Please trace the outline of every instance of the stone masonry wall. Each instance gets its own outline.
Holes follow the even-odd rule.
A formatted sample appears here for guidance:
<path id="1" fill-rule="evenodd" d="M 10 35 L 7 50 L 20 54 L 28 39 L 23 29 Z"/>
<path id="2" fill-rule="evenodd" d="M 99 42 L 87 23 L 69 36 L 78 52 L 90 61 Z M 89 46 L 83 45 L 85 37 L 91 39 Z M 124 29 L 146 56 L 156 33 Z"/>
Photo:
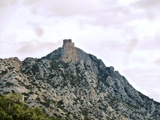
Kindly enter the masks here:
<path id="1" fill-rule="evenodd" d="M 64 40 L 63 41 L 63 49 L 62 58 L 61 56 L 62 61 L 67 62 L 77 62 L 79 58 L 78 59 L 78 54 L 77 50 L 74 46 L 74 44 L 71 39 L 66 39 Z"/>

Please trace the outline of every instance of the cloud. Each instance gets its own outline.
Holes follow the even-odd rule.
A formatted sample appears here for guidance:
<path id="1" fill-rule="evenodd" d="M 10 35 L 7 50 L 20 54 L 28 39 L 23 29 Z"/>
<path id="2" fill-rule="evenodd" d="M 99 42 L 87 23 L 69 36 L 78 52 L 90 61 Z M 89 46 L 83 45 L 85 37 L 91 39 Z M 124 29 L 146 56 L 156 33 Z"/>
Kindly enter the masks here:
<path id="1" fill-rule="evenodd" d="M 150 90 L 153 92 L 150 92 L 149 96 L 154 96 L 154 97 L 156 101 L 160 101 L 160 88 L 158 87 L 156 87 Z"/>
<path id="2" fill-rule="evenodd" d="M 135 38 L 130 39 L 129 41 L 129 38 L 127 42 L 128 44 L 124 47 L 120 48 L 122 49 L 123 48 L 124 49 L 124 53 L 123 56 L 124 54 L 123 63 L 125 66 L 129 66 L 129 65 L 131 61 L 132 56 L 132 52 L 136 50 L 137 45 L 139 44 L 139 40 Z"/>
<path id="3" fill-rule="evenodd" d="M 53 1 L 48 0 L 42 1 L 44 0 L 27 0 L 23 3 L 26 5 L 31 5 L 39 9 L 39 10 L 47 12 L 51 14 L 51 15 L 64 16 L 70 16 L 74 15 L 87 14 L 91 12 L 96 12 L 97 8 L 95 5 L 99 2 L 96 2 L 96 0 L 94 0 L 91 2 L 83 0 L 79 1 L 79 0 L 72 1 L 68 0 L 51 0 Z"/>
<path id="4" fill-rule="evenodd" d="M 30 8 L 32 9 L 30 10 L 33 15 L 37 15 L 38 11 L 37 8 L 33 7 L 34 8 Z"/>
<path id="5" fill-rule="evenodd" d="M 0 0 L 0 15 L 3 14 L 4 14 L 6 8 L 10 7 L 16 4 L 17 2 L 17 0 Z"/>
<path id="6" fill-rule="evenodd" d="M 141 11 L 137 10 L 136 5 L 119 5 L 117 0 L 112 1 L 106 0 L 97 1 L 99 0 L 93 0 L 92 2 L 83 0 L 79 1 L 79 0 L 72 1 L 68 0 L 57 0 L 59 1 L 53 0 L 54 1 L 47 0 L 43 1 L 43 0 L 36 1 L 38 0 L 26 0 L 24 3 L 24 7 L 25 7 L 29 5 L 30 12 L 34 15 L 44 16 L 50 18 L 55 18 L 62 21 L 62 20 L 67 18 L 72 19 L 76 19 L 76 21 L 78 21 L 80 25 L 80 27 L 82 23 L 87 25 L 89 24 L 95 26 L 95 25 L 105 27 L 113 26 L 113 27 L 123 30 L 126 25 L 129 22 L 137 19 L 141 19 L 145 17 L 146 17 L 145 13 Z M 133 4 L 138 4 L 137 2 Z M 29 2 L 30 4 L 27 3 Z M 123 27 L 122 25 L 123 23 Z"/>
<path id="7" fill-rule="evenodd" d="M 12 41 L 13 40 L 9 41 L 5 40 L 7 41 L 0 41 L 0 58 L 6 58 L 13 57 L 17 56 L 16 50 L 18 50 L 19 46 L 17 43 Z"/>
<path id="8" fill-rule="evenodd" d="M 153 37 L 144 37 L 144 39 L 140 41 L 139 46 L 138 44 L 138 49 L 147 51 L 151 51 L 155 50 L 160 51 L 160 47 L 159 49 L 160 43 L 157 42 L 159 41 L 153 38 L 155 37 L 151 38 Z"/>
<path id="9" fill-rule="evenodd" d="M 44 30 L 41 26 L 40 23 L 36 22 L 27 21 L 27 25 L 31 26 L 33 30 L 38 37 L 42 37 L 44 34 Z"/>
<path id="10" fill-rule="evenodd" d="M 103 40 L 105 41 L 100 41 L 100 43 L 98 45 L 98 49 L 101 50 L 103 48 L 112 50 L 116 51 L 120 51 L 123 52 L 124 51 L 126 47 L 126 43 L 122 41 L 110 40 Z M 96 44 L 95 46 L 97 46 Z"/>
<path id="11" fill-rule="evenodd" d="M 144 65 L 144 68 L 143 68 L 139 66 L 132 68 L 125 69 L 123 72 L 125 76 L 129 82 L 133 83 L 134 87 L 136 87 L 136 89 L 140 91 L 144 94 L 146 94 L 146 93 L 151 97 L 158 101 L 160 96 L 160 95 L 156 96 L 155 94 L 160 92 L 159 85 L 159 80 L 160 74 L 159 76 L 160 67 L 155 67 L 150 65 L 148 66 Z M 154 90 L 156 89 L 157 91 Z"/>
<path id="12" fill-rule="evenodd" d="M 1 0 L 0 3 L 0 7 L 5 7 L 9 5 L 13 5 L 17 3 L 17 0 Z"/>
<path id="13" fill-rule="evenodd" d="M 40 37 L 44 34 L 44 32 L 42 28 L 40 27 L 36 27 L 35 30 L 36 35 Z"/>
<path id="14" fill-rule="evenodd" d="M 154 62 L 155 63 L 153 64 L 160 65 L 160 58 L 157 58 Z"/>
<path id="15" fill-rule="evenodd" d="M 139 0 L 131 4 L 131 6 L 137 9 L 142 10 L 143 10 L 143 13 L 148 20 L 155 20 L 155 19 L 160 17 L 157 15 L 159 10 L 160 10 L 160 1 L 158 0 Z"/>
<path id="16" fill-rule="evenodd" d="M 148 9 L 153 8 L 155 9 L 155 7 L 159 7 L 160 5 L 160 1 L 158 0 L 140 0 L 134 3 L 134 4 L 139 7 Z"/>
<path id="17" fill-rule="evenodd" d="M 130 53 L 135 49 L 139 42 L 138 39 L 134 38 L 132 39 L 131 39 L 126 49 L 126 53 Z"/>
<path id="18" fill-rule="evenodd" d="M 92 6 L 91 2 L 83 1 L 84 0 L 80 1 L 76 1 L 64 0 L 58 0 L 60 1 L 56 1 L 52 2 L 51 7 L 50 5 L 49 10 L 53 11 L 52 12 L 52 14 L 60 16 L 66 16 L 81 15 L 86 14 L 94 12 L 93 5 Z"/>
<path id="19" fill-rule="evenodd" d="M 5 16 L 5 14 L 9 14 L 5 12 L 8 11 L 11 8 L 12 10 L 14 9 L 12 9 L 13 7 L 17 3 L 17 0 L 0 0 L 0 17 L 2 17 L 1 19 Z M 11 12 L 11 11 L 10 12 Z M 13 12 L 13 11 L 12 11 Z M 11 13 L 10 13 L 11 14 Z"/>
<path id="20" fill-rule="evenodd" d="M 24 4 L 28 5 L 32 5 L 37 3 L 39 0 L 25 0 L 24 3 Z"/>
<path id="21" fill-rule="evenodd" d="M 154 39 L 158 46 L 159 45 L 160 47 L 160 32 L 159 32 L 155 34 L 158 34 L 156 35 L 155 35 Z"/>
<path id="22" fill-rule="evenodd" d="M 112 1 L 106 0 L 97 1 L 99 0 L 93 0 L 92 2 L 84 0 L 78 1 L 80 0 L 69 1 L 71 0 L 57 0 L 59 1 L 53 0 L 54 1 L 46 0 L 47 1 L 39 0 L 40 1 L 34 0 L 29 0 L 32 6 L 30 9 L 31 13 L 35 15 L 35 14 L 40 15 L 46 16 L 49 18 L 53 17 L 61 19 L 67 18 L 74 19 L 76 16 L 76 20 L 79 21 L 80 24 L 83 23 L 94 25 L 98 25 L 103 26 L 103 27 L 112 25 L 115 26 L 117 25 L 118 26 L 123 23 L 127 23 L 125 22 L 128 21 L 128 17 L 126 16 L 131 16 L 131 10 L 129 7 L 125 6 L 118 6 L 117 4 L 117 0 Z M 25 3 L 29 1 L 27 0 L 27 1 Z M 84 17 L 83 18 L 83 19 L 80 18 Z M 29 4 L 24 4 L 27 5 Z"/>
<path id="23" fill-rule="evenodd" d="M 0 48 L 1 48 L 0 53 L 0 58 L 4 58 L 15 57 L 15 56 L 21 59 L 22 60 L 27 57 L 37 57 L 41 58 L 41 57 L 46 55 L 56 49 L 60 46 L 62 45 L 61 41 L 55 42 L 57 43 L 49 42 L 40 42 L 36 40 L 31 40 L 33 41 L 23 42 L 19 42 L 11 41 L 9 42 L 5 41 L 1 41 Z"/>
<path id="24" fill-rule="evenodd" d="M 23 55 L 23 54 L 28 55 L 32 55 L 32 56 L 37 54 L 38 56 L 43 54 L 49 51 L 52 51 L 58 48 L 56 47 L 59 46 L 60 42 L 55 43 L 47 42 L 40 42 L 36 40 L 32 40 L 34 41 L 24 42 L 18 43 L 22 46 L 16 51 L 20 54 Z"/>

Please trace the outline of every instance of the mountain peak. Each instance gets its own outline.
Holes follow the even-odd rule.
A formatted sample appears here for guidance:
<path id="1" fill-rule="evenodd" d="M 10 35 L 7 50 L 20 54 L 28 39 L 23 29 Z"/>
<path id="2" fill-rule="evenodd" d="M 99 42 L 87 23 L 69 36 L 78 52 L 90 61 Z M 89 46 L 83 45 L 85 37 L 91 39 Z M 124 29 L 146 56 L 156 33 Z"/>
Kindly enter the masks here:
<path id="1" fill-rule="evenodd" d="M 82 62 L 82 63 L 84 62 L 86 64 L 91 64 L 92 59 L 94 61 L 100 61 L 101 65 L 104 66 L 105 66 L 103 62 L 101 62 L 103 61 L 99 59 L 98 60 L 96 56 L 89 54 L 79 48 L 75 47 L 74 41 L 73 43 L 71 39 L 65 39 L 64 38 L 62 47 L 59 48 L 55 50 L 49 54 L 44 57 L 41 57 L 49 60 L 59 61 L 59 60 L 64 62 L 65 63 L 77 63 Z"/>
<path id="2" fill-rule="evenodd" d="M 62 47 L 55 50 L 46 56 L 40 59 L 31 58 L 27 58 L 23 61 L 19 61 L 18 58 L 0 59 L 0 94 L 13 93 L 17 93 L 21 94 L 24 101 L 30 107 L 40 107 L 44 109 L 48 115 L 53 117 L 64 118 L 64 120 L 87 120 L 89 119 L 96 120 L 159 120 L 160 116 L 160 104 L 151 99 L 137 91 L 128 83 L 127 79 L 123 76 L 117 71 L 115 71 L 113 67 L 106 67 L 102 60 L 98 59 L 96 56 L 89 54 L 78 48 L 74 46 L 74 44 L 71 39 L 64 39 Z"/>

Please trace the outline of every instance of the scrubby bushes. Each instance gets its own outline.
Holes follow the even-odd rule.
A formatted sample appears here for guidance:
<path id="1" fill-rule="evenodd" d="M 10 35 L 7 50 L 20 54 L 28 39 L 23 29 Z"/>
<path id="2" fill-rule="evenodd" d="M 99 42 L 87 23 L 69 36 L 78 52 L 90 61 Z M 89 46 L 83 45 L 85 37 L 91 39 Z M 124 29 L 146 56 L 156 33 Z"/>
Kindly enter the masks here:
<path id="1" fill-rule="evenodd" d="M 41 108 L 29 108 L 22 100 L 21 102 L 22 96 L 19 94 L 11 93 L 9 94 L 8 94 L 4 96 L 0 95 L 0 120 L 56 120 L 59 118 L 51 118 L 46 115 Z"/>

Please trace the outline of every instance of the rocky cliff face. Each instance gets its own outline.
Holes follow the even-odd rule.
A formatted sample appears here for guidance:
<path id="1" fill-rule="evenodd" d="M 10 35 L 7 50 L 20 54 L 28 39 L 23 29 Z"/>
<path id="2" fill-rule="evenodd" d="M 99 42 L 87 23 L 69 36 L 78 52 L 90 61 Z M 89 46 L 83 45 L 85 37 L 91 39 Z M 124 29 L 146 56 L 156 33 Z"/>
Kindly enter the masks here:
<path id="1" fill-rule="evenodd" d="M 94 56 L 86 53 L 78 48 L 74 47 L 74 43 L 70 40 L 64 40 L 63 47 L 56 50 L 44 57 L 40 59 L 28 58 L 21 62 L 18 58 L 0 59 L 0 93 L 4 94 L 12 92 L 21 93 L 23 96 L 23 100 L 31 107 L 37 106 L 42 108 L 51 116 L 57 116 L 70 120 L 135 120 L 159 120 L 160 116 L 160 104 L 145 96 L 139 92 L 134 89 L 127 81 L 124 76 L 120 75 L 118 71 L 115 71 L 113 67 L 106 67 L 102 61 Z"/>

